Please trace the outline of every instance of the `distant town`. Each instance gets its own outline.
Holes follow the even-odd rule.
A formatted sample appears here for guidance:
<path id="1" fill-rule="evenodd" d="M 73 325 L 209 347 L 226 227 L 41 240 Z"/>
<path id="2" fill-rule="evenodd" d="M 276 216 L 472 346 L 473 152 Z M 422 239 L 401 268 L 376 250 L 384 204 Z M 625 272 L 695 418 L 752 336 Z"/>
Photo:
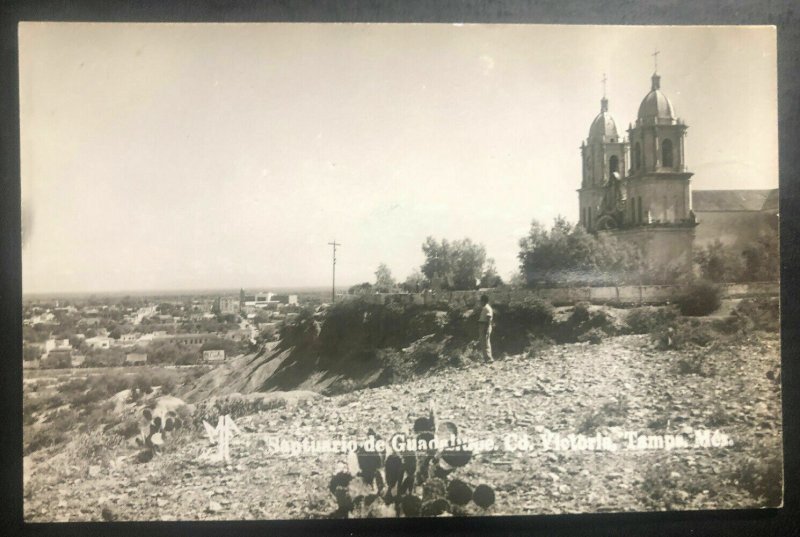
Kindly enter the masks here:
<path id="1" fill-rule="evenodd" d="M 207 296 L 95 296 L 67 299 L 27 299 L 23 307 L 23 367 L 27 369 L 44 368 L 111 367 L 146 365 L 183 366 L 218 363 L 251 351 L 260 345 L 278 338 L 281 326 L 295 317 L 302 307 L 320 307 L 323 303 L 323 293 L 281 294 L 270 292 L 247 292 L 242 289 L 237 295 Z"/>

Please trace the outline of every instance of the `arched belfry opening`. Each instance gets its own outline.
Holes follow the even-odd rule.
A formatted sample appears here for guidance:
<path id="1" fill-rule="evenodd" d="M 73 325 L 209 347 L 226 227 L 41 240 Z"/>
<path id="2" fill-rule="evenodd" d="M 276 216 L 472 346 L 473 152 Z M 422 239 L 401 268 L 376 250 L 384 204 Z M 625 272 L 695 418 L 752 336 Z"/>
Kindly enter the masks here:
<path id="1" fill-rule="evenodd" d="M 665 167 L 670 167 L 670 168 L 674 166 L 673 151 L 673 145 L 671 139 L 664 139 L 662 142 L 662 166 Z"/>
<path id="2" fill-rule="evenodd" d="M 618 173 L 619 171 L 619 161 L 618 157 L 615 155 L 610 157 L 609 162 L 609 177 L 613 176 L 614 173 Z"/>

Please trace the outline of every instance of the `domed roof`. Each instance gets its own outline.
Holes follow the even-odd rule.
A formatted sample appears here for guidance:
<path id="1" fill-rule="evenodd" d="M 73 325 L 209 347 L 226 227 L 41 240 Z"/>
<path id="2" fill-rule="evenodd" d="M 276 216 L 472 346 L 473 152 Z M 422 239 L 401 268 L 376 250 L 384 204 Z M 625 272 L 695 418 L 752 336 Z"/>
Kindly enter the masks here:
<path id="1" fill-rule="evenodd" d="M 604 98 L 601 102 L 601 111 L 595 118 L 590 126 L 589 135 L 589 139 L 593 139 L 607 137 L 618 137 L 617 129 L 614 119 L 608 112 L 608 100 Z"/>
<path id="2" fill-rule="evenodd" d="M 671 103 L 667 97 L 660 91 L 660 77 L 654 73 L 652 80 L 652 87 L 650 92 L 645 96 L 640 105 L 638 112 L 638 118 L 642 119 L 649 118 L 675 119 L 674 111 Z"/>

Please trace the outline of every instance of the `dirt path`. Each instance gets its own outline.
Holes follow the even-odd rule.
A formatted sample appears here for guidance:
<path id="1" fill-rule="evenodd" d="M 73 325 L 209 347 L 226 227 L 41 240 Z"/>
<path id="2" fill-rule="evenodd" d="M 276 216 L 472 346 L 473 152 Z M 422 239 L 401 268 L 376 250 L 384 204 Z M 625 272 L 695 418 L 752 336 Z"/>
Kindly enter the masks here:
<path id="1" fill-rule="evenodd" d="M 272 519 L 318 516 L 336 508 L 326 488 L 340 454 L 273 454 L 269 438 L 288 439 L 363 438 L 370 427 L 385 438 L 405 429 L 435 401 L 439 417 L 457 423 L 463 436 L 475 439 L 493 438 L 501 449 L 507 439 L 519 444 L 523 434 L 532 442 L 529 450 L 499 450 L 478 454 L 459 474 L 471 484 L 488 483 L 496 488 L 497 500 L 491 514 L 537 514 L 677 508 L 690 509 L 758 506 L 759 500 L 740 485 L 748 476 L 736 478 L 746 461 L 764 452 L 780 454 L 780 383 L 767 377 L 781 367 L 778 336 L 750 340 L 735 347 L 687 352 L 651 350 L 645 336 L 619 336 L 596 345 L 578 344 L 551 347 L 532 358 L 522 356 L 450 371 L 402 385 L 377 388 L 318 400 L 307 406 L 266 411 L 236 420 L 244 433 L 232 443 L 233 464 L 229 470 L 200 461 L 209 443 L 195 439 L 145 465 L 121 459 L 111 464 L 86 467 L 86 462 L 65 460 L 65 454 L 29 461 L 31 477 L 25 488 L 25 518 L 30 521 L 99 521 L 104 507 L 120 520 Z M 612 451 L 543 449 L 548 433 L 557 433 L 569 444 L 569 435 L 581 432 L 587 440 L 600 433 L 619 449 Z M 679 360 L 702 360 L 710 376 L 677 373 Z M 630 449 L 626 431 L 654 436 L 653 449 Z M 719 446 L 694 447 L 695 437 L 703 430 L 718 431 L 730 437 L 716 436 Z M 656 442 L 667 434 L 686 438 L 689 447 L 671 450 L 657 448 Z"/>

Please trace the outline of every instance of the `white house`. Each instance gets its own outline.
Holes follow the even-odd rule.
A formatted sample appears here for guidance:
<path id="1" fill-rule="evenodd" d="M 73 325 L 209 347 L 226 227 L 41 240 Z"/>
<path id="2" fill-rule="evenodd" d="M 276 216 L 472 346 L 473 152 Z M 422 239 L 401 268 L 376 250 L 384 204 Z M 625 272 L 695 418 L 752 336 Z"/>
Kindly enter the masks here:
<path id="1" fill-rule="evenodd" d="M 112 344 L 112 339 L 108 337 L 100 336 L 96 336 L 98 337 L 87 338 L 85 342 L 89 347 L 96 349 L 109 349 Z"/>
<path id="2" fill-rule="evenodd" d="M 48 353 L 54 350 L 70 349 L 71 347 L 68 339 L 57 339 L 51 338 L 46 341 L 45 346 L 45 353 Z"/>

